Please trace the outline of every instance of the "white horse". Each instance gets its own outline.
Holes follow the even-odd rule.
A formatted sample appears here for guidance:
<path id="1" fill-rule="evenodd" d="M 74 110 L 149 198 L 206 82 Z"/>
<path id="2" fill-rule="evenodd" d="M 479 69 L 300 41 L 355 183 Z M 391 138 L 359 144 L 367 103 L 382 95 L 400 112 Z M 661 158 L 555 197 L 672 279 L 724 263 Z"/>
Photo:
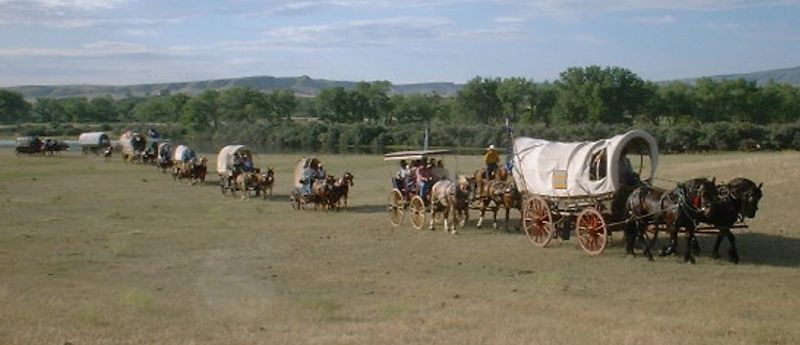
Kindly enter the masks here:
<path id="1" fill-rule="evenodd" d="M 456 225 L 463 226 L 468 218 L 468 201 L 475 184 L 471 178 L 465 177 L 459 177 L 459 183 L 448 180 L 437 181 L 432 188 L 430 196 L 431 221 L 429 227 L 430 230 L 434 230 L 435 215 L 439 212 L 443 212 L 444 227 L 445 231 L 453 234 L 457 234 Z M 452 223 L 448 224 L 448 218 L 452 216 Z"/>

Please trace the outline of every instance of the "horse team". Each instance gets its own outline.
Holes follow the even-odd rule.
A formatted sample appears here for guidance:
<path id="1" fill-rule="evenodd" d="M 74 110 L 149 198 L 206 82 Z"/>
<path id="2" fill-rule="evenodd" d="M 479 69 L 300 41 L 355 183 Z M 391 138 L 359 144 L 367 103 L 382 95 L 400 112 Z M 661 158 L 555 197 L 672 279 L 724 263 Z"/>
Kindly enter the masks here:
<path id="1" fill-rule="evenodd" d="M 635 255 L 634 249 L 637 239 L 643 244 L 643 255 L 653 261 L 652 246 L 655 242 L 654 227 L 664 226 L 669 235 L 669 243 L 660 251 L 660 256 L 676 255 L 678 251 L 678 233 L 682 228 L 686 233 L 687 247 L 683 257 L 686 262 L 694 263 L 700 249 L 695 235 L 699 224 L 704 224 L 718 230 L 711 255 L 714 259 L 719 258 L 719 249 L 723 240 L 728 239 L 730 247 L 728 254 L 729 260 L 737 264 L 740 258 L 736 245 L 736 241 L 731 229 L 748 218 L 754 218 L 758 209 L 758 204 L 763 195 L 762 184 L 758 184 L 746 178 L 738 177 L 726 183 L 717 183 L 715 179 L 697 178 L 678 183 L 676 187 L 670 190 L 655 187 L 644 182 L 620 194 L 624 203 L 623 214 L 617 217 L 625 223 L 626 252 L 631 255 Z M 506 210 L 506 230 L 508 230 L 509 211 L 516 208 L 521 214 L 522 196 L 511 179 L 501 169 L 496 177 L 487 180 L 484 170 L 478 170 L 473 174 L 478 186 L 473 200 L 473 207 L 481 211 L 476 227 L 481 227 L 486 210 L 493 211 L 494 227 L 497 228 L 497 212 L 502 208 Z"/>

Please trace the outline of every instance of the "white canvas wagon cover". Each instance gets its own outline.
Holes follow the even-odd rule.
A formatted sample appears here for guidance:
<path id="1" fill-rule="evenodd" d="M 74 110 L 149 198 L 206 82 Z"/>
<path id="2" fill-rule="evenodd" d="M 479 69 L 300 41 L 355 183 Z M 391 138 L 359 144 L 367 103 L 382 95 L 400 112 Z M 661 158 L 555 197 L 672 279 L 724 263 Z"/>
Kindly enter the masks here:
<path id="1" fill-rule="evenodd" d="M 525 137 L 515 138 L 513 148 L 514 179 L 521 190 L 540 195 L 555 197 L 575 197 L 601 195 L 615 192 L 623 185 L 621 165 L 625 154 L 637 153 L 650 157 L 650 169 L 649 180 L 655 176 L 658 158 L 658 150 L 656 140 L 648 133 L 642 130 L 633 130 L 611 138 L 590 142 L 555 142 Z"/>
<path id="2" fill-rule="evenodd" d="M 299 181 L 304 177 L 303 173 L 306 167 L 310 167 L 315 170 L 316 170 L 321 162 L 318 157 L 302 157 L 298 162 L 295 167 L 293 175 L 294 179 L 294 186 L 299 189 L 303 187 L 303 184 Z"/>
<path id="3" fill-rule="evenodd" d="M 110 145 L 110 138 L 106 133 L 102 132 L 86 132 L 79 135 L 78 141 L 80 145 L 87 147 L 104 147 Z"/>
<path id="4" fill-rule="evenodd" d="M 128 130 L 121 135 L 119 139 L 119 143 L 122 147 L 122 152 L 126 154 L 131 154 L 137 151 L 143 151 L 146 147 L 146 140 L 143 136 L 138 133 Z"/>
<path id="5" fill-rule="evenodd" d="M 219 153 L 217 159 L 217 170 L 218 174 L 223 175 L 227 172 L 229 166 L 233 166 L 233 159 L 234 153 L 238 153 L 241 155 L 250 155 L 252 159 L 252 154 L 249 148 L 244 145 L 229 145 L 222 148 Z"/>
<path id="6" fill-rule="evenodd" d="M 174 162 L 188 162 L 191 158 L 195 158 L 196 156 L 195 152 L 192 149 L 185 145 L 180 145 L 175 148 L 172 158 Z"/>

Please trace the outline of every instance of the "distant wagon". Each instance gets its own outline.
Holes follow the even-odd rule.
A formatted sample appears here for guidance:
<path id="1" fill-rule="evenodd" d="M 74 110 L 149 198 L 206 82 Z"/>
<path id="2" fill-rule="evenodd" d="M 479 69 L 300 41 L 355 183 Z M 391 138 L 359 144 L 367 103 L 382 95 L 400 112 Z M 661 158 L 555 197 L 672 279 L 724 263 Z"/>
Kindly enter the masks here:
<path id="1" fill-rule="evenodd" d="M 261 171 L 254 166 L 253 153 L 249 148 L 244 145 L 229 145 L 222 148 L 218 154 L 217 161 L 217 170 L 220 181 L 221 192 L 225 195 L 229 190 L 232 195 L 237 191 L 236 179 L 241 172 L 246 171 L 259 172 Z"/>
<path id="2" fill-rule="evenodd" d="M 185 145 L 178 145 L 173 152 L 172 159 L 174 163 L 187 163 L 193 159 L 196 159 L 196 154 L 194 150 L 189 147 Z"/>
<path id="3" fill-rule="evenodd" d="M 37 136 L 27 136 L 23 137 L 16 137 L 16 145 L 15 152 L 18 154 L 32 154 L 39 153 L 43 151 L 43 143 L 41 139 Z"/>
<path id="4" fill-rule="evenodd" d="M 79 135 L 78 141 L 82 148 L 82 152 L 85 154 L 91 153 L 98 154 L 104 151 L 107 147 L 111 146 L 111 141 L 109 137 L 106 133 L 102 132 L 87 132 Z"/>
<path id="5" fill-rule="evenodd" d="M 141 160 L 142 157 L 147 145 L 146 138 L 138 133 L 129 130 L 120 135 L 119 143 L 122 149 L 122 153 L 121 155 L 123 160 L 128 161 Z"/>
<path id="6" fill-rule="evenodd" d="M 296 164 L 293 175 L 293 187 L 290 196 L 290 203 L 293 209 L 302 209 L 307 204 L 312 202 L 319 204 L 322 200 L 316 200 L 315 196 L 312 192 L 312 188 L 316 180 L 320 178 L 320 176 L 306 176 L 306 172 L 318 172 L 319 168 L 322 163 L 320 159 L 316 157 L 303 157 Z"/>

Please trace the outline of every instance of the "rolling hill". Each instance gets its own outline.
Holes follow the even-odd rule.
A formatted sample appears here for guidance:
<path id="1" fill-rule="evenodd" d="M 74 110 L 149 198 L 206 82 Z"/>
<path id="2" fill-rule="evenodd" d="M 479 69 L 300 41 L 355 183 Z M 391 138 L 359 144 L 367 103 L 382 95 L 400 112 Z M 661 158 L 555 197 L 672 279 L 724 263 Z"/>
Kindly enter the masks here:
<path id="1" fill-rule="evenodd" d="M 40 86 L 34 85 L 10 87 L 6 89 L 19 92 L 29 99 L 42 97 L 47 98 L 58 98 L 79 96 L 92 97 L 107 95 L 117 98 L 166 94 L 185 93 L 191 95 L 196 95 L 207 89 L 225 89 L 235 87 L 249 87 L 264 91 L 269 91 L 279 89 L 290 89 L 300 96 L 315 96 L 321 89 L 339 86 L 352 89 L 358 83 L 351 81 L 340 81 L 320 79 L 313 79 L 307 76 L 292 77 L 254 76 L 248 77 L 210 80 L 187 82 L 159 83 L 115 86 L 105 85 L 74 85 Z M 739 74 L 733 74 L 709 76 L 712 80 L 743 79 L 755 81 L 760 85 L 773 81 L 800 86 L 800 66 L 796 67 Z M 445 96 L 453 95 L 464 85 L 447 82 L 433 82 L 429 83 L 401 84 L 393 85 L 391 92 L 397 94 L 428 93 L 435 93 Z M 699 77 L 679 80 L 688 83 L 694 83 Z"/>
<path id="2" fill-rule="evenodd" d="M 249 87 L 264 91 L 269 91 L 279 89 L 290 89 L 300 96 L 315 96 L 321 89 L 340 86 L 347 88 L 354 88 L 358 82 L 346 81 L 337 81 L 321 79 L 313 79 L 307 76 L 295 77 L 284 77 L 257 76 L 249 77 L 186 82 L 162 83 L 113 86 L 103 85 L 79 85 L 39 86 L 35 85 L 11 87 L 6 89 L 19 92 L 27 98 L 58 98 L 80 96 L 93 97 L 109 95 L 115 98 L 123 98 L 137 96 L 148 96 L 169 93 L 185 93 L 189 95 L 196 95 L 207 89 L 225 89 L 235 87 Z M 423 93 L 437 93 L 444 96 L 453 95 L 461 86 L 455 83 L 439 82 L 437 83 L 424 83 L 393 85 L 391 92 L 398 94 Z"/>

